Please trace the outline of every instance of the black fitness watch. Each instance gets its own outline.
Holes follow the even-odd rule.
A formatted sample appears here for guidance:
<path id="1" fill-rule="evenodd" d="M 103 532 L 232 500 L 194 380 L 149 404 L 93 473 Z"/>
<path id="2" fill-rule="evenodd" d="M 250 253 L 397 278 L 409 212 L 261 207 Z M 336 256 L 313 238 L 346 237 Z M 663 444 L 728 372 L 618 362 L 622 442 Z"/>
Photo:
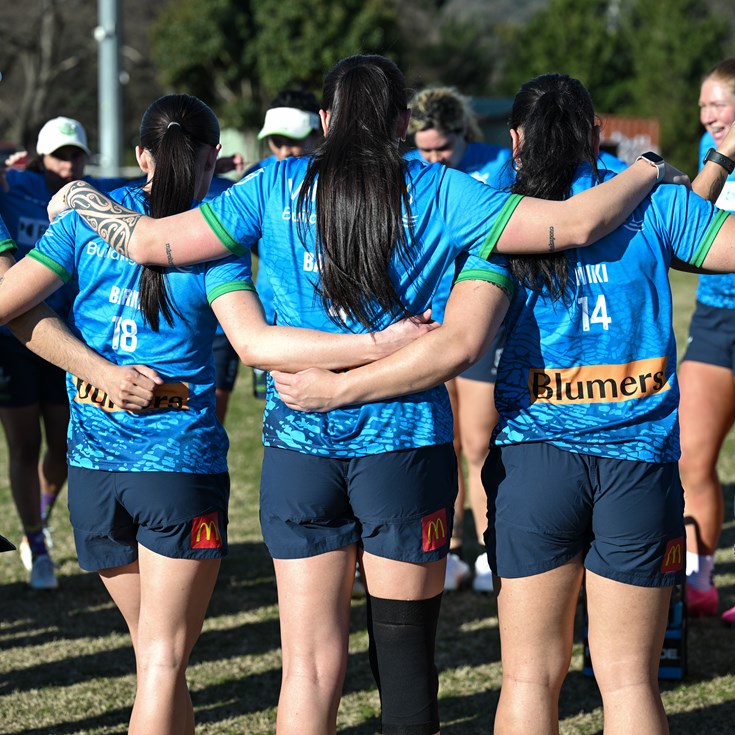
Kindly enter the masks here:
<path id="1" fill-rule="evenodd" d="M 665 172 L 665 161 L 663 157 L 656 153 L 651 151 L 643 153 L 636 158 L 636 161 L 643 159 L 653 166 L 657 168 L 657 178 L 656 183 L 658 184 L 663 180 Z"/>
<path id="2" fill-rule="evenodd" d="M 732 174 L 735 169 L 735 162 L 734 160 L 724 155 L 717 152 L 714 148 L 710 148 L 707 152 L 703 160 L 703 166 L 706 162 L 710 161 L 721 166 L 726 171 L 728 175 Z"/>

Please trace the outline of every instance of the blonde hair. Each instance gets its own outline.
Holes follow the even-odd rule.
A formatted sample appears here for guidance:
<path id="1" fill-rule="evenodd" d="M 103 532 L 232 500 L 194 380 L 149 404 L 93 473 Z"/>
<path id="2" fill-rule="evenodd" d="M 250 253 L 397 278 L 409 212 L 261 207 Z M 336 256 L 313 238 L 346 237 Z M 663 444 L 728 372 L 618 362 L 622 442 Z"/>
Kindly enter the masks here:
<path id="1" fill-rule="evenodd" d="M 416 93 L 410 103 L 411 115 L 408 132 L 412 134 L 430 129 L 434 129 L 443 134 L 456 133 L 461 134 L 465 141 L 470 142 L 481 140 L 483 136 L 475 114 L 470 106 L 469 99 L 461 94 L 454 87 L 435 87 L 422 90 Z"/>
<path id="2" fill-rule="evenodd" d="M 735 58 L 728 58 L 715 65 L 705 76 L 703 82 L 710 79 L 722 82 L 730 86 L 733 92 L 735 92 Z"/>

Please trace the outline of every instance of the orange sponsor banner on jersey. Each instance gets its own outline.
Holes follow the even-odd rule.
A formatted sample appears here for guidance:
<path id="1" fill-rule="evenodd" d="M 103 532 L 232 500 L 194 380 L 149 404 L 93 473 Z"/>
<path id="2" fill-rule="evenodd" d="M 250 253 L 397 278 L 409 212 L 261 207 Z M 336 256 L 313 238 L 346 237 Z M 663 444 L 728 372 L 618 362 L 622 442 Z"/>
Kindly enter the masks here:
<path id="1" fill-rule="evenodd" d="M 189 387 L 187 383 L 165 383 L 155 387 L 152 403 L 143 411 L 162 410 L 189 410 Z M 95 406 L 107 412 L 113 412 L 124 410 L 112 402 L 107 393 L 74 376 L 75 391 L 74 402 Z"/>
<path id="2" fill-rule="evenodd" d="M 219 515 L 216 511 L 211 513 L 196 517 L 192 520 L 191 541 L 191 549 L 212 548 L 222 548 L 222 539 L 219 528 Z"/>
<path id="3" fill-rule="evenodd" d="M 649 397 L 671 388 L 666 371 L 668 358 L 664 356 L 620 364 L 613 364 L 559 368 L 532 368 L 529 372 L 528 386 L 532 402 L 541 402 L 559 404 L 620 402 L 635 399 Z"/>
<path id="4" fill-rule="evenodd" d="M 422 525 L 422 534 L 423 550 L 427 552 L 440 548 L 448 542 L 448 530 L 446 513 L 446 509 L 442 508 L 441 510 L 426 516 L 421 519 Z"/>

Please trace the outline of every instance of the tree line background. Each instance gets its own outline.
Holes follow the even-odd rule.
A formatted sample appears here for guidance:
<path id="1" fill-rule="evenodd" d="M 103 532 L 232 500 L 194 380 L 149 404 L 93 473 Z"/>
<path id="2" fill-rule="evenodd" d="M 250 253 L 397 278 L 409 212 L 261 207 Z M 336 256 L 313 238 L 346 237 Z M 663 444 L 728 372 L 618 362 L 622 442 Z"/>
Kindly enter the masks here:
<path id="1" fill-rule="evenodd" d="M 315 0 L 285 3 L 281 0 L 124 0 L 122 4 L 125 131 L 126 153 L 135 145 L 140 114 L 155 97 L 171 91 L 194 93 L 214 107 L 224 127 L 245 131 L 257 130 L 271 98 L 283 87 L 302 87 L 319 93 L 324 72 L 339 58 L 356 52 L 385 54 L 397 62 L 414 88 L 438 83 L 454 85 L 467 95 L 511 97 L 523 81 L 546 71 L 566 72 L 582 80 L 589 87 L 598 112 L 660 118 L 663 154 L 690 174 L 697 170 L 697 141 L 701 133 L 697 104 L 701 77 L 716 62 L 735 53 L 735 4 L 728 0 Z M 97 149 L 97 45 L 92 34 L 97 23 L 97 5 L 89 0 L 27 0 L 0 6 L 0 140 L 32 150 L 39 127 L 47 118 L 64 114 L 81 120 L 89 132 L 92 150 Z"/>

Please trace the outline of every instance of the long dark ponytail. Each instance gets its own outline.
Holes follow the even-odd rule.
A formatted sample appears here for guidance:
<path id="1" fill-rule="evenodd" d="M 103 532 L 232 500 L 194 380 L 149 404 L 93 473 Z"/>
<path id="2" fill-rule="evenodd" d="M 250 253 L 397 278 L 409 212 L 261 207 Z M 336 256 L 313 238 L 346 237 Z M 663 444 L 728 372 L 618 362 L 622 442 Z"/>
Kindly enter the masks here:
<path id="1" fill-rule="evenodd" d="M 195 195 L 197 172 L 197 158 L 203 146 L 216 146 L 219 142 L 219 123 L 213 111 L 199 99 L 190 95 L 181 94 L 161 97 L 146 110 L 141 121 L 140 132 L 140 145 L 150 152 L 155 164 L 147 205 L 149 214 L 155 219 L 183 212 L 190 208 Z M 140 305 L 144 320 L 157 332 L 159 328 L 159 313 L 171 327 L 174 313 L 178 314 L 167 289 L 163 268 L 155 266 L 146 266 L 142 272 L 140 284 Z"/>
<path id="2" fill-rule="evenodd" d="M 594 130 L 597 120 L 589 93 L 580 81 L 563 74 L 546 74 L 537 77 L 524 84 L 515 97 L 509 122 L 510 128 L 522 132 L 522 142 L 515 157 L 516 177 L 512 192 L 552 200 L 563 200 L 570 196 L 575 173 L 580 162 L 589 162 L 598 178 L 594 140 Z M 568 261 L 563 252 L 540 256 L 514 256 L 509 259 L 510 268 L 518 280 L 527 288 L 538 290 L 545 286 L 554 300 L 565 298 L 568 279 Z"/>
<path id="3" fill-rule="evenodd" d="M 325 78 L 322 107 L 331 113 L 328 134 L 311 159 L 297 202 L 303 237 L 310 216 L 313 198 L 316 212 L 316 254 L 320 269 L 319 293 L 326 309 L 339 324 L 351 317 L 367 328 L 374 328 L 381 313 L 405 314 L 405 308 L 391 281 L 390 263 L 395 252 L 401 259 L 408 256 L 408 240 L 403 219 L 403 209 L 409 213 L 409 200 L 405 175 L 406 167 L 397 145 L 397 130 L 401 114 L 407 111 L 408 96 L 404 76 L 392 61 L 377 55 L 359 55 L 344 59 L 336 64 Z"/>

